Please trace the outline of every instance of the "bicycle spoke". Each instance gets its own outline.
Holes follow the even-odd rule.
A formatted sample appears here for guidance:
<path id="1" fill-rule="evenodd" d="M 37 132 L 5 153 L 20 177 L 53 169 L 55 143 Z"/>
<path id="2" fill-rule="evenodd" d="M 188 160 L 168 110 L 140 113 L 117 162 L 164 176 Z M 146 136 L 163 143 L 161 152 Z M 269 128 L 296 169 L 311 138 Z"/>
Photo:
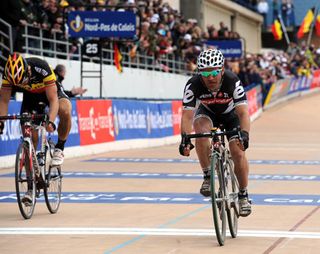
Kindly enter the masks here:
<path id="1" fill-rule="evenodd" d="M 218 242 L 221 246 L 225 244 L 224 243 L 226 232 L 226 218 L 225 201 L 224 188 L 224 184 L 221 173 L 221 164 L 219 160 L 217 155 L 214 154 L 211 159 L 212 159 L 211 164 L 211 197 L 213 214 L 213 218 L 216 235 Z M 215 179 L 215 174 L 217 174 L 217 179 Z"/>
<path id="2" fill-rule="evenodd" d="M 17 201 L 21 215 L 26 219 L 30 219 L 32 217 L 34 210 L 36 201 L 35 184 L 35 180 L 34 182 L 35 177 L 32 168 L 30 168 L 29 155 L 28 145 L 25 143 L 21 143 L 18 148 L 16 156 L 15 171 L 15 180 Z"/>
<path id="3" fill-rule="evenodd" d="M 47 174 L 46 175 L 46 182 L 44 190 L 46 203 L 48 209 L 51 213 L 55 213 L 58 211 L 60 204 L 61 198 L 62 178 L 61 172 L 61 168 L 56 166 L 50 166 Z"/>
<path id="4" fill-rule="evenodd" d="M 234 170 L 233 162 L 229 159 L 227 160 L 226 169 L 226 184 L 227 188 L 226 188 L 229 199 L 228 203 L 227 212 L 228 223 L 231 236 L 234 238 L 237 236 L 238 228 L 239 207 L 238 200 L 238 190 L 239 192 L 238 182 L 235 175 L 233 170 Z"/>

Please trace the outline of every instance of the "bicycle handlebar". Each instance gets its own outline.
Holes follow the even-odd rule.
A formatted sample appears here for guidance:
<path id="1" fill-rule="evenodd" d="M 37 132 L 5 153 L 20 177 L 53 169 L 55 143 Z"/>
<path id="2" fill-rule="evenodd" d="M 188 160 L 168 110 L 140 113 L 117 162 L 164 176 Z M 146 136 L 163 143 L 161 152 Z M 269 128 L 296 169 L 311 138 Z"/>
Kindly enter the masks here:
<path id="1" fill-rule="evenodd" d="M 198 138 L 209 137 L 213 138 L 215 136 L 220 136 L 233 135 L 237 134 L 239 137 L 239 139 L 241 139 L 240 130 L 241 130 L 239 126 L 238 128 L 230 131 L 223 131 L 219 129 L 212 129 L 211 132 L 204 133 L 188 134 L 182 134 L 182 135 L 185 139 Z"/>
<path id="2" fill-rule="evenodd" d="M 18 120 L 29 121 L 39 119 L 46 120 L 47 118 L 47 114 L 34 114 L 24 113 L 20 115 L 14 115 L 0 116 L 0 120 Z"/>

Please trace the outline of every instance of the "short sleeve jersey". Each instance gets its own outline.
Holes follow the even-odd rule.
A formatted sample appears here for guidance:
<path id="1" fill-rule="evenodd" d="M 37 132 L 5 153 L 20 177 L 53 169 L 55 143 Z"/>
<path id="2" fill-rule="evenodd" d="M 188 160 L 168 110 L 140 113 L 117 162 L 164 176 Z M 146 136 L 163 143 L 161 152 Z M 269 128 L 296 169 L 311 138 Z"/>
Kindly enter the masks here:
<path id="1" fill-rule="evenodd" d="M 40 93 L 44 92 L 46 88 L 57 85 L 56 84 L 56 77 L 52 69 L 47 62 L 41 59 L 31 57 L 33 58 L 26 58 L 27 63 L 31 68 L 31 75 L 28 83 L 26 84 L 21 84 L 15 85 L 11 84 L 8 80 L 4 74 L 4 76 L 2 82 L 2 88 L 0 89 L 11 89 L 15 86 L 32 93 Z"/>
<path id="2" fill-rule="evenodd" d="M 214 114 L 225 114 L 231 112 L 238 105 L 247 104 L 247 100 L 243 85 L 237 75 L 230 71 L 226 70 L 223 77 L 222 83 L 220 88 L 218 92 L 213 92 L 209 91 L 202 80 L 201 76 L 198 74 L 189 79 L 186 85 L 184 90 L 183 103 L 183 108 L 192 110 L 196 108 L 200 102 L 201 104 Z"/>

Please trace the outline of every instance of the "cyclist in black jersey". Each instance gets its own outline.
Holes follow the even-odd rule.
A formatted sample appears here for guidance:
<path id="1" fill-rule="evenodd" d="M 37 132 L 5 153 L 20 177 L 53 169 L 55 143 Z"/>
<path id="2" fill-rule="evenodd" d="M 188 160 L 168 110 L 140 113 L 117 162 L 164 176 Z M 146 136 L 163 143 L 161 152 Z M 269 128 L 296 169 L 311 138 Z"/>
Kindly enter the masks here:
<path id="1" fill-rule="evenodd" d="M 55 129 L 54 121 L 57 115 L 59 107 L 58 101 L 57 90 L 55 82 L 55 77 L 47 63 L 39 59 L 36 60 L 29 63 L 19 53 L 14 53 L 8 57 L 4 70 L 2 84 L 0 91 L 0 115 L 5 115 L 8 111 L 8 106 L 11 95 L 13 89 L 16 89 L 30 93 L 31 101 L 35 101 L 39 96 L 43 96 L 47 99 L 49 106 L 49 114 L 48 112 L 49 120 L 46 127 L 48 132 L 53 132 Z M 21 112 L 27 112 L 31 110 L 24 97 Z M 0 134 L 2 131 L 4 126 L 4 122 L 0 122 Z"/>
<path id="2" fill-rule="evenodd" d="M 11 93 L 16 91 L 23 92 L 23 99 L 21 109 L 21 113 L 26 112 L 40 112 L 39 102 L 42 102 L 49 106 L 49 120 L 47 127 L 47 131 L 52 132 L 56 129 L 54 121 L 58 113 L 60 114 L 64 111 L 70 111 L 71 115 L 71 104 L 68 97 L 57 88 L 56 81 L 56 77 L 52 69 L 47 62 L 41 59 L 33 57 L 29 58 L 23 58 L 19 53 L 13 53 L 8 59 L 5 67 L 0 94 L 0 115 L 7 114 L 8 108 L 8 104 L 10 99 Z M 58 141 L 56 145 L 51 163 L 53 165 L 61 165 L 63 162 L 63 150 L 66 139 L 64 139 L 65 133 L 66 132 L 59 122 L 58 133 Z M 4 123 L 0 121 L 0 135 L 4 127 Z M 34 133 L 34 144 L 37 144 L 37 133 Z M 59 105 L 60 101 L 65 101 L 64 105 Z"/>
<path id="3" fill-rule="evenodd" d="M 188 80 L 184 90 L 183 103 L 183 107 L 181 123 L 181 133 L 190 134 L 193 130 L 197 133 L 210 132 L 212 127 L 218 127 L 222 124 L 226 130 L 232 130 L 240 125 L 242 142 L 240 144 L 238 135 L 232 136 L 227 136 L 230 150 L 235 166 L 235 170 L 240 186 L 239 196 L 240 216 L 248 216 L 251 212 L 251 206 L 247 192 L 249 167 L 245 152 L 249 145 L 249 141 L 250 119 L 245 91 L 237 75 L 229 71 L 224 69 L 224 56 L 218 49 L 208 49 L 200 53 L 197 60 L 198 73 Z M 200 189 L 200 193 L 205 196 L 210 196 L 210 162 L 209 158 L 210 150 L 210 143 L 208 138 L 200 138 L 195 141 L 196 150 L 204 176 L 204 180 Z M 180 154 L 188 157 L 193 146 L 191 143 L 185 143 L 181 142 L 179 149 Z"/>
<path id="4" fill-rule="evenodd" d="M 32 58 L 24 59 L 19 53 L 14 53 L 9 56 L 4 69 L 2 84 L 0 91 L 0 115 L 6 115 L 8 112 L 8 106 L 12 92 L 17 91 L 23 92 L 23 99 L 21 107 L 21 113 L 27 112 L 31 113 L 34 111 L 40 114 L 41 107 L 38 102 L 44 102 L 49 106 L 49 110 L 48 114 L 49 120 L 46 125 L 46 129 L 49 133 L 55 131 L 56 127 L 54 123 L 59 110 L 59 106 L 55 75 L 52 70 L 46 62 L 37 58 Z M 28 189 L 22 200 L 27 204 L 32 202 L 32 189 Z M 36 146 L 38 142 L 38 131 L 34 130 L 32 135 L 33 143 Z M 0 134 L 2 134 L 4 127 L 4 122 L 0 121 Z"/>

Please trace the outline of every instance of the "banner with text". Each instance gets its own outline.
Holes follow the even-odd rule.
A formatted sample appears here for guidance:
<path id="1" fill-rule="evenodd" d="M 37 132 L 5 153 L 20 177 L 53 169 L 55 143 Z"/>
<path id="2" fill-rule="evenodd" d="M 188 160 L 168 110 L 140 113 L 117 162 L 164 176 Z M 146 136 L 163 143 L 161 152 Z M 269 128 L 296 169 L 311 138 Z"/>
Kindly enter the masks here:
<path id="1" fill-rule="evenodd" d="M 114 135 L 113 121 L 112 110 L 112 100 L 78 100 L 77 103 L 78 117 L 80 137 L 80 144 L 83 145 L 95 144 L 113 141 L 115 140 Z"/>
<path id="2" fill-rule="evenodd" d="M 213 46 L 220 50 L 223 54 L 225 58 L 238 58 L 242 57 L 243 53 L 243 45 L 241 40 L 209 40 L 204 43 L 208 45 L 209 46 Z"/>
<path id="3" fill-rule="evenodd" d="M 1 134 L 0 137 L 0 154 L 1 156 L 6 155 L 15 154 L 17 150 L 20 140 L 21 136 L 21 132 L 20 121 L 18 120 L 7 120 L 6 122 L 5 120 L 5 125 L 2 136 Z M 10 101 L 8 109 L 8 115 L 12 115 L 21 113 L 20 112 L 21 102 L 11 101 Z"/>
<path id="4" fill-rule="evenodd" d="M 112 37 L 123 38 L 133 38 L 136 34 L 136 16 L 133 12 L 129 11 L 117 12 L 119 11 L 72 11 L 68 13 L 68 19 L 69 35 L 72 37 L 91 37 L 108 38 Z"/>
<path id="5" fill-rule="evenodd" d="M 153 138 L 164 137 L 173 135 L 172 112 L 172 108 L 171 102 L 167 103 L 160 103 L 139 101 L 129 100 L 113 100 L 112 107 L 113 105 L 114 127 L 116 140 L 130 139 L 145 138 Z"/>
<path id="6" fill-rule="evenodd" d="M 178 101 L 172 101 L 172 107 L 173 125 L 173 134 L 176 135 L 180 135 L 181 131 L 181 125 L 182 107 L 182 101 L 180 100 Z"/>

